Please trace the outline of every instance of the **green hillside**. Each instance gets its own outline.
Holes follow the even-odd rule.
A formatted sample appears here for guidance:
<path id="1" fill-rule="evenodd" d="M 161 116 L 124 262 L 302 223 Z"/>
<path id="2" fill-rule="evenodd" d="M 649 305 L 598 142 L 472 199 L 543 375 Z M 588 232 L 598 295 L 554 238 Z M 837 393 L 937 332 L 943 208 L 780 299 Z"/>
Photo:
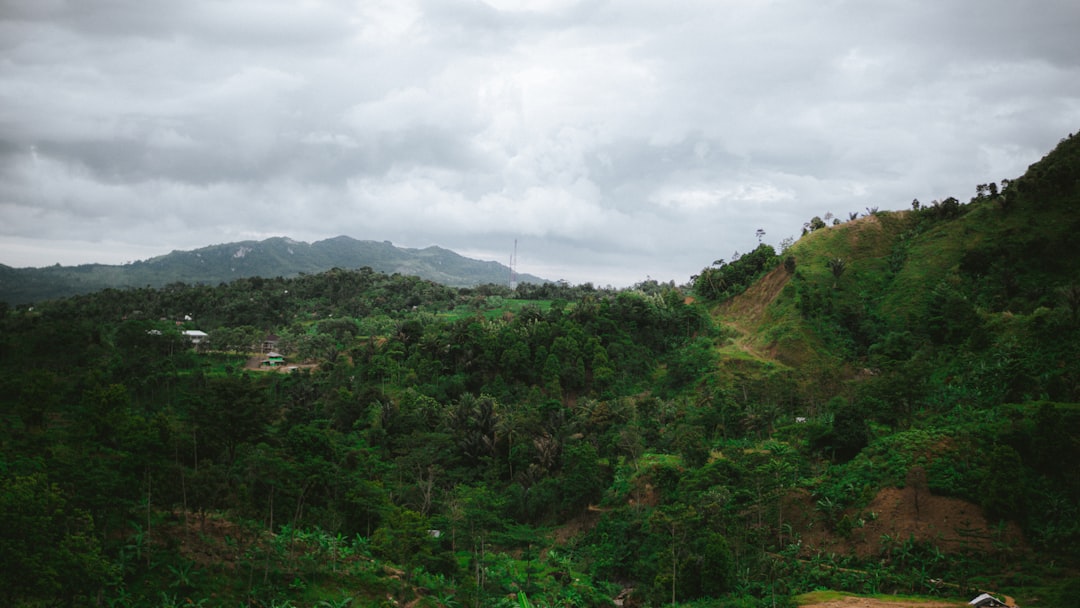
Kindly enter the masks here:
<path id="1" fill-rule="evenodd" d="M 448 607 L 602 606 L 771 607 L 855 594 L 962 605 L 984 591 L 1026 606 L 1069 606 L 1080 592 L 1080 275 L 1076 243 L 1080 200 L 1080 138 L 1070 137 L 1014 181 L 980 186 L 968 203 L 953 198 L 828 224 L 814 217 L 801 238 L 778 252 L 767 244 L 731 261 L 716 261 L 681 287 L 648 281 L 620 291 L 560 283 L 451 287 L 407 274 L 361 269 L 105 290 L 13 308 L 0 308 L 0 597 L 13 606 L 375 606 Z M 195 274 L 196 256 L 156 261 Z M 201 256 L 236 256 L 228 249 Z"/>
<path id="2" fill-rule="evenodd" d="M 0 300 L 15 305 L 87 293 L 109 288 L 160 287 L 175 283 L 212 285 L 248 277 L 294 277 L 300 274 L 313 274 L 336 268 L 356 269 L 366 267 L 389 274 L 397 273 L 419 277 L 454 287 L 509 283 L 510 268 L 496 262 L 471 259 L 442 248 L 432 246 L 424 249 L 399 248 L 388 242 L 366 241 L 340 236 L 308 244 L 282 237 L 214 245 L 190 251 L 175 251 L 166 255 L 122 265 L 91 264 L 17 269 L 0 265 Z M 545 283 L 544 279 L 525 274 L 516 278 L 520 282 Z"/>
<path id="3" fill-rule="evenodd" d="M 1063 175 L 1076 179 L 1080 142 L 1071 137 L 1022 177 L 998 188 L 982 187 L 966 205 L 952 198 L 900 212 L 879 212 L 810 232 L 779 256 L 768 282 L 774 286 L 770 295 L 752 289 L 719 307 L 719 317 L 751 322 L 752 334 L 744 339 L 773 354 L 776 361 L 834 370 L 845 364 L 847 378 L 869 370 L 875 376 L 897 374 L 913 366 L 928 365 L 944 374 L 955 360 L 962 366 L 999 366 L 1004 359 L 1019 359 L 1021 367 L 1043 368 L 1050 356 L 1064 363 L 1055 370 L 1010 377 L 1004 369 L 996 372 L 996 386 L 980 387 L 987 406 L 999 398 L 1077 400 L 1073 350 L 1059 337 L 1074 331 L 1080 270 L 1080 196 Z M 748 320 L 745 310 L 750 302 L 760 302 L 763 294 L 769 297 L 768 307 L 757 306 Z M 837 277 L 829 265 L 842 260 L 843 271 Z M 790 258 L 788 270 L 778 266 L 780 258 Z"/>

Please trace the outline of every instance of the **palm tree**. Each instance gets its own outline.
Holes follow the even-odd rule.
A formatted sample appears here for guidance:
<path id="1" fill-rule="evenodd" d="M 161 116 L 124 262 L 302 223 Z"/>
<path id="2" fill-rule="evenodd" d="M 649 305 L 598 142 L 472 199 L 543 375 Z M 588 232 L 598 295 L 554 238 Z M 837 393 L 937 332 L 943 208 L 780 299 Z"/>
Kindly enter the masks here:
<path id="1" fill-rule="evenodd" d="M 834 277 L 834 284 L 833 289 L 837 289 L 839 279 L 846 269 L 846 262 L 843 258 L 837 257 L 827 261 L 826 266 L 832 273 Z"/>

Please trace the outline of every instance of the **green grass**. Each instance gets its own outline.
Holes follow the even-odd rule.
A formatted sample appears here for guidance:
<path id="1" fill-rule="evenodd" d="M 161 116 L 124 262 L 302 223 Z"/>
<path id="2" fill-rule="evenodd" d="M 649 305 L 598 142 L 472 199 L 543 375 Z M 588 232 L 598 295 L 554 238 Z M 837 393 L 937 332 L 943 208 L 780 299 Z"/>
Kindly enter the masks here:
<path id="1" fill-rule="evenodd" d="M 641 469 L 664 466 L 669 467 L 677 467 L 682 465 L 682 458 L 678 455 L 658 453 L 644 453 L 638 460 L 638 467 Z"/>
<path id="2" fill-rule="evenodd" d="M 456 307 L 450 311 L 437 314 L 440 319 L 452 322 L 475 317 L 478 314 L 487 319 L 498 319 L 508 312 L 514 314 L 518 313 L 527 306 L 534 306 L 545 313 L 551 309 L 553 300 L 526 300 L 495 298 L 489 298 L 482 308 L 464 305 Z"/>
<path id="3" fill-rule="evenodd" d="M 195 368 L 179 370 L 179 375 L 191 375 L 198 372 L 210 377 L 218 377 L 241 372 L 248 358 L 247 354 L 221 353 L 204 353 L 195 355 Z"/>
<path id="4" fill-rule="evenodd" d="M 852 594 L 844 592 L 829 590 L 820 590 L 798 595 L 793 598 L 796 603 L 800 605 L 804 605 L 839 600 L 849 597 L 857 597 Z"/>
<path id="5" fill-rule="evenodd" d="M 908 330 L 908 323 L 928 316 L 937 289 L 944 284 L 974 301 L 986 294 L 994 296 L 1000 277 L 1024 270 L 1021 266 L 1012 271 L 994 270 L 974 285 L 971 270 L 982 255 L 992 264 L 1009 266 L 1013 260 L 1054 248 L 1053 263 L 1046 268 L 1029 270 L 1040 273 L 1035 285 L 1016 285 L 1014 292 L 1050 293 L 1040 302 L 1004 302 L 1006 309 L 1018 315 L 1039 304 L 1050 307 L 1055 283 L 1043 288 L 1037 281 L 1054 281 L 1061 269 L 1080 263 L 1080 248 L 1068 246 L 1080 240 L 1069 231 L 1076 225 L 1074 206 L 1043 200 L 1037 209 L 1015 209 L 1006 213 L 993 201 L 983 200 L 964 205 L 958 218 L 937 220 L 911 212 L 886 212 L 817 230 L 804 236 L 786 252 L 797 260 L 795 274 L 762 316 L 757 335 L 748 336 L 749 343 L 792 365 L 836 365 L 830 356 L 848 347 L 835 339 L 838 328 L 813 318 L 828 320 L 830 313 L 821 311 L 821 307 L 881 320 L 880 334 Z M 836 278 L 827 266 L 828 260 L 843 258 L 847 268 Z M 722 356 L 733 359 L 746 357 L 731 348 L 720 348 Z M 815 310 L 807 320 L 800 311 L 800 303 Z M 967 271 L 961 272 L 961 262 L 969 258 Z"/>

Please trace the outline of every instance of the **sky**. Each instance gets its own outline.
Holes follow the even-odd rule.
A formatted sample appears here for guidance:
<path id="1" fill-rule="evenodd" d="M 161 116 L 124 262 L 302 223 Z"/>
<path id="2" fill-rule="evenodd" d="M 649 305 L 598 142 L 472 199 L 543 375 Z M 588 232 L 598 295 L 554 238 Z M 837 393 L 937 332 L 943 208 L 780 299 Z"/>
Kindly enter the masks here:
<path id="1" fill-rule="evenodd" d="M 652 0 L 0 0 L 0 264 L 17 267 L 95 263 L 117 264 L 214 244 L 281 236 L 311 242 L 340 235 L 415 248 L 437 245 L 470 257 L 509 264 L 517 241 L 516 271 L 549 279 L 616 287 L 651 279 L 684 283 L 714 261 L 752 250 L 761 241 L 777 247 L 813 217 L 910 208 L 911 201 L 973 197 L 977 184 L 1017 177 L 1080 125 L 1080 2 L 1073 0 L 718 0 L 663 2 Z"/>

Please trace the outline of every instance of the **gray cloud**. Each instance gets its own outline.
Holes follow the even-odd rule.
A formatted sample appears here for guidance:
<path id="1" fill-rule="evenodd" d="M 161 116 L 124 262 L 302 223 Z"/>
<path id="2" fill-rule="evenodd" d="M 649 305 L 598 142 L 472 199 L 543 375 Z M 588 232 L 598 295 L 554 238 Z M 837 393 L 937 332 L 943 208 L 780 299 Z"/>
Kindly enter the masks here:
<path id="1" fill-rule="evenodd" d="M 1047 0 L 1036 10 L 1017 2 L 702 2 L 676 3 L 549 0 L 315 2 L 311 3 L 1 0 L 0 16 L 0 262 L 12 265 L 123 261 L 230 240 L 282 235 L 309 241 L 344 234 L 418 247 L 434 244 L 502 262 L 519 238 L 519 269 L 554 279 L 625 285 L 648 277 L 683 282 L 710 262 L 755 247 L 758 227 L 772 244 L 797 233 L 811 215 L 906 207 L 913 198 L 969 197 L 976 183 L 1015 177 L 1080 123 L 1080 8 L 1068 0 Z"/>

